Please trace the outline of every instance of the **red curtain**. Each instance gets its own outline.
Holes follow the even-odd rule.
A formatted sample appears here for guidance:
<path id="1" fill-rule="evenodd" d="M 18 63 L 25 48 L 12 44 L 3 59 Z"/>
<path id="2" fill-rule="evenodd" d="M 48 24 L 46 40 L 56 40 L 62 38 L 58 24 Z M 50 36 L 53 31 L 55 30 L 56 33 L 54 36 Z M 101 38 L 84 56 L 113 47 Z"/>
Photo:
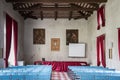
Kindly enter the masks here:
<path id="1" fill-rule="evenodd" d="M 8 67 L 8 60 L 11 46 L 11 42 L 12 30 L 12 18 L 8 15 L 6 13 L 6 50 L 5 63 L 5 67 Z"/>
<path id="2" fill-rule="evenodd" d="M 18 23 L 14 20 L 13 19 L 13 24 L 14 36 L 14 46 L 15 58 L 15 64 L 17 67 L 17 47 L 18 35 Z"/>
<path id="3" fill-rule="evenodd" d="M 97 37 L 97 66 L 100 66 L 100 61 L 101 63 L 102 61 L 102 65 L 105 67 L 106 67 L 106 63 L 105 52 L 105 35 L 100 35 L 102 36 Z M 101 55 L 101 56 L 100 57 L 100 55 Z M 101 61 L 100 60 L 101 58 Z"/>
<path id="4" fill-rule="evenodd" d="M 102 64 L 105 68 L 106 67 L 106 63 L 105 54 L 105 35 L 101 35 L 103 36 L 100 36 L 101 48 L 101 58 Z"/>
<path id="5" fill-rule="evenodd" d="M 118 28 L 118 47 L 119 59 L 120 61 L 120 28 Z"/>
<path id="6" fill-rule="evenodd" d="M 100 28 L 100 19 L 102 23 L 103 28 L 105 25 L 105 5 L 104 5 L 100 7 L 97 12 L 97 24 L 98 22 L 97 30 L 101 29 Z"/>
<path id="7" fill-rule="evenodd" d="M 103 6 L 105 5 L 101 6 L 100 11 L 102 22 L 102 27 L 106 26 L 105 25 L 105 6 Z"/>
<path id="8" fill-rule="evenodd" d="M 100 14 L 98 9 L 97 14 L 97 24 L 98 22 L 97 30 L 101 29 L 100 28 Z"/>
<path id="9" fill-rule="evenodd" d="M 100 41 L 98 36 L 97 38 L 97 66 L 100 66 L 100 46 L 99 41 Z"/>

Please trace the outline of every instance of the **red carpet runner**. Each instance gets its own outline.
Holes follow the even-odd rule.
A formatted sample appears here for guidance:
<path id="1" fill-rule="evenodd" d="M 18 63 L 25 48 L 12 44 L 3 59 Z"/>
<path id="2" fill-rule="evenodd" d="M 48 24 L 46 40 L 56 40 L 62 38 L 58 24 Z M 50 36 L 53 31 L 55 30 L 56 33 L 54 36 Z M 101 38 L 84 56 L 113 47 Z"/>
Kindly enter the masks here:
<path id="1" fill-rule="evenodd" d="M 67 72 L 52 72 L 52 79 L 50 80 L 71 80 L 67 74 Z"/>

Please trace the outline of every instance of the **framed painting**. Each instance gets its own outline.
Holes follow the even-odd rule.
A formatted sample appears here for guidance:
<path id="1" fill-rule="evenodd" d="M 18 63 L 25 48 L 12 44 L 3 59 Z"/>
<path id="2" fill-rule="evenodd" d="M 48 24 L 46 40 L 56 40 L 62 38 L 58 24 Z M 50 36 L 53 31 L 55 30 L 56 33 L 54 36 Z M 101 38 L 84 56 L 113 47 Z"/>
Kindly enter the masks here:
<path id="1" fill-rule="evenodd" d="M 78 43 L 78 29 L 67 29 L 66 32 L 66 45 L 69 45 L 69 43 Z"/>
<path id="2" fill-rule="evenodd" d="M 33 44 L 45 44 L 45 29 L 33 29 Z"/>
<path id="3" fill-rule="evenodd" d="M 59 51 L 60 49 L 60 38 L 52 38 L 51 41 L 51 51 Z"/>
<path id="4" fill-rule="evenodd" d="M 112 59 L 112 49 L 109 49 L 109 59 Z"/>

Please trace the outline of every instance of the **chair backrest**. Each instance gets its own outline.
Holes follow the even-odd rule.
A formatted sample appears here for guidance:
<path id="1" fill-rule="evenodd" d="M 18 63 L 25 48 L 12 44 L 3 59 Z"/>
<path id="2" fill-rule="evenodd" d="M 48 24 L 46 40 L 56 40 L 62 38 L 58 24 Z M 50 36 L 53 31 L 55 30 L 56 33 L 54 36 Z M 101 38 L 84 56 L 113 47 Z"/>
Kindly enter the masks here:
<path id="1" fill-rule="evenodd" d="M 45 58 L 42 58 L 42 61 L 45 61 Z"/>

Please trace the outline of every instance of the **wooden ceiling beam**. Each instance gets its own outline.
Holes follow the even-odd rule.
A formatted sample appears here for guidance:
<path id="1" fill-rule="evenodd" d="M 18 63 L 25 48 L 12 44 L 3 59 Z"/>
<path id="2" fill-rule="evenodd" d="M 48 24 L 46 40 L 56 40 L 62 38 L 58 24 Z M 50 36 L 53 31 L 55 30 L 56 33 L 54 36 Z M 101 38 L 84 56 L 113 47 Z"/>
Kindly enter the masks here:
<path id="1" fill-rule="evenodd" d="M 97 8 L 99 8 L 99 4 L 95 3 L 88 3 L 88 4 Z"/>
<path id="2" fill-rule="evenodd" d="M 32 8 L 19 8 L 21 9 L 14 8 L 15 10 L 20 11 L 78 11 L 82 10 L 87 11 L 93 11 L 98 9 L 96 8 L 89 8 L 75 7 L 56 7 L 58 8 L 54 7 L 34 7 Z"/>
<path id="3" fill-rule="evenodd" d="M 85 14 L 81 11 L 79 11 L 80 15 L 85 16 Z M 85 17 L 86 21 L 88 18 L 89 17 Z"/>
<path id="4" fill-rule="evenodd" d="M 100 3 L 107 2 L 107 0 L 5 0 L 8 2 L 22 3 L 27 3 L 25 2 L 32 3 L 30 2 L 35 3 L 81 3 L 79 2 L 88 3 Z"/>
<path id="5" fill-rule="evenodd" d="M 39 19 L 35 16 L 27 16 L 23 18 L 25 19 L 30 18 L 35 19 Z"/>
<path id="6" fill-rule="evenodd" d="M 84 11 L 88 13 L 88 14 L 92 14 L 94 12 L 92 11 L 88 11 L 82 10 L 77 12 L 81 13 L 80 14 L 84 16 L 85 14 L 81 11 Z M 75 4 L 71 4 L 72 7 L 79 7 L 79 6 Z M 98 9 L 100 7 L 98 6 L 95 8 Z M 94 8 L 93 7 L 93 9 L 94 9 Z"/>
<path id="7" fill-rule="evenodd" d="M 43 12 L 42 11 L 40 12 L 41 20 L 43 20 Z"/>
<path id="8" fill-rule="evenodd" d="M 57 20 L 58 14 L 57 10 L 55 13 L 55 20 Z"/>
<path id="9" fill-rule="evenodd" d="M 85 19 L 89 17 L 91 15 L 85 15 L 87 16 L 82 17 L 84 16 L 80 16 L 74 17 L 75 21 L 77 19 L 81 19 L 81 17 Z"/>
<path id="10" fill-rule="evenodd" d="M 19 13 L 24 17 L 24 19 L 30 18 L 35 19 L 39 19 L 35 16 L 32 16 L 33 11 L 32 13 L 32 11 L 30 12 L 26 14 L 25 14 L 22 12 Z"/>
<path id="11" fill-rule="evenodd" d="M 12 7 L 16 8 L 16 7 L 25 5 L 25 3 L 16 3 L 12 5 L 14 6 Z"/>
<path id="12" fill-rule="evenodd" d="M 69 20 L 73 19 L 72 18 L 73 13 L 74 12 L 70 11 L 69 16 Z"/>
<path id="13" fill-rule="evenodd" d="M 85 18 L 90 16 L 79 16 L 75 17 L 71 17 L 75 19 L 80 18 Z M 46 18 L 53 18 L 54 20 L 54 16 L 44 16 L 44 20 Z M 58 16 L 57 19 L 60 18 L 67 18 L 68 20 L 68 16 Z M 41 16 L 39 15 L 32 15 L 35 16 L 38 18 L 41 18 Z"/>
<path id="14" fill-rule="evenodd" d="M 55 11 L 55 20 L 57 20 L 58 13 L 59 12 Z M 58 8 L 58 4 L 56 2 L 55 7 L 56 8 Z"/>

